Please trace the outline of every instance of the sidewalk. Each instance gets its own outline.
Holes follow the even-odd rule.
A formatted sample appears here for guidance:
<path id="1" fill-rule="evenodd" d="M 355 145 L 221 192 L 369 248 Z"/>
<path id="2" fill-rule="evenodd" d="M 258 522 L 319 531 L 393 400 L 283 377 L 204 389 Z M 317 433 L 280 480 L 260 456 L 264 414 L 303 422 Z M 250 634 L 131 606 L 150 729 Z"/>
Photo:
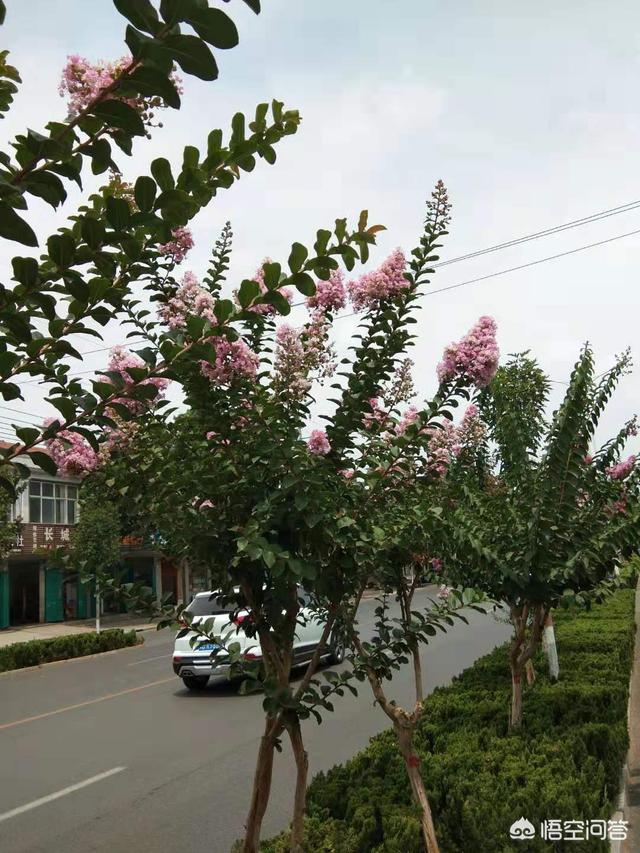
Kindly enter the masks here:
<path id="1" fill-rule="evenodd" d="M 95 619 L 86 619 L 67 622 L 34 624 L 0 630 L 0 647 L 16 643 L 39 639 L 50 639 L 62 636 L 95 631 Z M 155 629 L 155 623 L 145 621 L 143 617 L 126 614 L 108 614 L 101 617 L 101 629 L 117 628 L 140 631 Z"/>

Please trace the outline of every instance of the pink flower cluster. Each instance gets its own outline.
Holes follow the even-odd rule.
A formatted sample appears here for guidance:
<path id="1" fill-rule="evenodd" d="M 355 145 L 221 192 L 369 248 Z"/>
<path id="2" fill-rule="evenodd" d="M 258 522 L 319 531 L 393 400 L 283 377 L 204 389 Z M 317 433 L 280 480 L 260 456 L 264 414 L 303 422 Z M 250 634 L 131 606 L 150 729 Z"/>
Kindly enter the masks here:
<path id="1" fill-rule="evenodd" d="M 316 283 L 316 294 L 307 298 L 306 303 L 308 308 L 315 311 L 330 312 L 337 311 L 345 307 L 346 301 L 346 290 L 344 280 L 344 273 L 340 270 L 334 270 L 328 280 L 318 280 Z"/>
<path id="2" fill-rule="evenodd" d="M 130 352 L 122 346 L 116 346 L 111 350 L 110 357 L 107 367 L 107 371 L 120 373 L 126 389 L 136 384 L 145 385 L 154 385 L 158 392 L 154 401 L 142 401 L 127 397 L 118 397 L 113 401 L 124 406 L 133 413 L 138 414 L 146 410 L 156 402 L 162 395 L 170 381 L 160 377 L 151 377 L 139 383 L 128 372 L 128 368 L 142 368 L 147 366 L 141 358 Z M 113 385 L 113 380 L 103 373 L 103 381 Z"/>
<path id="3" fill-rule="evenodd" d="M 62 430 L 53 438 L 46 441 L 46 446 L 49 454 L 57 466 L 60 474 L 68 476 L 79 476 L 94 470 L 98 463 L 98 457 L 96 453 L 86 440 L 79 434 L 69 430 Z M 44 428 L 49 426 L 57 419 L 49 418 L 44 423 Z"/>
<path id="4" fill-rule="evenodd" d="M 431 434 L 428 444 L 428 450 L 429 456 L 427 464 L 429 471 L 438 476 L 443 476 L 454 459 L 460 452 L 461 448 L 458 429 L 450 421 L 445 420 L 440 428 L 434 428 L 430 430 Z"/>
<path id="5" fill-rule="evenodd" d="M 474 404 L 470 404 L 467 408 L 464 414 L 458 429 L 458 439 L 459 443 L 462 448 L 475 448 L 483 441 L 486 435 L 486 429 L 480 418 L 478 409 Z"/>
<path id="6" fill-rule="evenodd" d="M 372 411 L 365 414 L 362 421 L 363 426 L 368 429 L 372 429 L 376 426 L 381 426 L 387 423 L 388 413 L 382 408 L 380 398 L 375 397 L 369 399 L 369 405 Z"/>
<path id="7" fill-rule="evenodd" d="M 85 110 L 103 91 L 111 86 L 134 61 L 130 55 L 111 62 L 100 61 L 94 64 L 85 58 L 75 54 L 67 56 L 67 62 L 63 69 L 59 89 L 59 95 L 68 97 L 68 111 L 70 119 Z M 163 100 L 160 96 L 144 97 L 140 95 L 128 98 L 119 97 L 116 91 L 109 97 L 123 101 L 138 111 L 145 124 L 152 126 L 153 110 L 166 107 Z M 180 94 L 182 90 L 180 78 L 173 72 L 171 78 Z"/>
<path id="8" fill-rule="evenodd" d="M 630 455 L 627 459 L 607 468 L 605 473 L 613 480 L 620 480 L 626 478 L 634 469 L 636 459 L 636 455 Z"/>
<path id="9" fill-rule="evenodd" d="M 419 413 L 417 407 L 410 404 L 401 416 L 394 428 L 395 434 L 399 436 L 404 434 L 409 426 L 413 424 L 417 421 Z"/>
<path id="10" fill-rule="evenodd" d="M 214 313 L 214 299 L 211 294 L 202 287 L 194 273 L 188 270 L 183 276 L 180 286 L 173 297 L 159 309 L 159 316 L 171 329 L 185 328 L 187 316 L 203 316 L 211 325 L 217 325 L 217 320 Z"/>
<path id="11" fill-rule="evenodd" d="M 263 268 L 264 264 L 271 263 L 270 259 L 266 258 L 263 262 L 263 266 L 259 267 L 256 271 L 252 279 L 260 286 L 260 290 L 263 295 L 269 292 L 264 282 L 264 272 Z M 276 308 L 270 304 L 260 304 L 252 306 L 249 310 L 265 316 L 269 316 L 278 313 Z M 290 288 L 282 287 L 277 289 L 280 294 L 286 298 L 290 304 L 293 298 L 293 294 Z"/>
<path id="12" fill-rule="evenodd" d="M 309 452 L 315 455 L 325 455 L 329 453 L 331 449 L 329 441 L 325 430 L 321 429 L 316 429 L 312 431 L 307 443 Z"/>
<path id="13" fill-rule="evenodd" d="M 185 258 L 187 254 L 194 245 L 194 241 L 191 231 L 186 227 L 179 227 L 171 231 L 172 239 L 168 242 L 158 246 L 158 252 L 162 255 L 169 257 L 176 264 L 181 263 Z"/>
<path id="14" fill-rule="evenodd" d="M 367 310 L 377 306 L 383 300 L 392 299 L 409 287 L 409 283 L 404 275 L 406 264 L 405 256 L 402 250 L 398 248 L 386 259 L 378 269 L 365 274 L 359 278 L 348 283 L 349 295 L 353 306 L 356 311 Z"/>
<path id="15" fill-rule="evenodd" d="M 214 347 L 216 355 L 214 364 L 203 360 L 199 362 L 201 373 L 214 384 L 229 385 L 236 378 L 246 378 L 251 379 L 255 378 L 259 360 L 257 355 L 243 340 L 229 341 L 223 337 L 212 337 L 207 341 Z"/>
<path id="16" fill-rule="evenodd" d="M 333 374 L 335 368 L 334 353 L 328 339 L 328 322 L 322 312 L 317 312 L 312 315 L 311 321 L 304 327 L 297 329 L 286 323 L 281 324 L 276 331 L 276 346 L 274 362 L 274 388 L 295 399 L 302 399 L 311 387 L 313 379 L 323 379 Z"/>
<path id="17" fill-rule="evenodd" d="M 441 585 L 438 590 L 437 594 L 440 599 L 444 600 L 448 599 L 453 589 L 445 585 Z"/>
<path id="18" fill-rule="evenodd" d="M 465 375 L 479 388 L 486 387 L 494 377 L 498 367 L 499 351 L 496 340 L 497 327 L 494 319 L 483 315 L 467 334 L 457 343 L 452 343 L 445 349 L 442 360 L 437 367 L 437 375 L 440 382 L 449 380 L 458 375 Z"/>

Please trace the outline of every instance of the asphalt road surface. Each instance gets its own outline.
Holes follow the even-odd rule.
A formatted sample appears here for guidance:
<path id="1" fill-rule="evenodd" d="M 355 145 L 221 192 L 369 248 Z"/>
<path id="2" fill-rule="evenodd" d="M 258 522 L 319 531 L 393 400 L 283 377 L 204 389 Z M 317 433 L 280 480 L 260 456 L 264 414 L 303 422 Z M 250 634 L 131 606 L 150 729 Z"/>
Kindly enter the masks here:
<path id="1" fill-rule="evenodd" d="M 240 696 L 232 687 L 211 687 L 201 693 L 189 693 L 171 671 L 172 634 L 145 632 L 145 645 L 92 658 L 61 662 L 37 669 L 0 675 L 0 852 L 5 853 L 160 853 L 183 850 L 192 853 L 226 853 L 242 832 L 262 721 L 261 696 Z M 310 758 L 310 776 L 350 757 L 367 744 L 370 737 L 385 727 L 386 716 L 373 703 L 368 685 L 362 684 L 357 697 L 336 699 L 335 713 L 326 715 L 322 727 L 308 721 L 303 729 Z M 425 691 L 442 684 L 508 637 L 508 627 L 490 616 L 470 613 L 470 626 L 461 625 L 434 639 L 423 659 Z M 289 819 L 294 778 L 286 739 L 283 753 L 276 761 L 271 802 L 265 823 L 265 837 L 287 826 Z M 411 674 L 407 667 L 394 678 L 392 694 L 401 702 L 411 700 Z M 374 601 L 363 602 L 360 617 L 365 637 L 373 622 Z M 419 590 L 416 597 L 417 606 L 432 590 Z"/>

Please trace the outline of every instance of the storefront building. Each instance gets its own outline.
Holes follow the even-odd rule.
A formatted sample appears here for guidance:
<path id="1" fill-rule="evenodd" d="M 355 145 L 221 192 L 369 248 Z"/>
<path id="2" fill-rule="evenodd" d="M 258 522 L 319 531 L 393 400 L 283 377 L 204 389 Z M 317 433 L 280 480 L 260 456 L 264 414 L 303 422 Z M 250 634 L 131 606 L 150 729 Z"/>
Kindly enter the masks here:
<path id="1" fill-rule="evenodd" d="M 29 479 L 12 509 L 11 518 L 21 523 L 13 550 L 0 568 L 0 628 L 42 622 L 56 622 L 95 616 L 95 592 L 91 584 L 82 582 L 76 573 L 60 567 L 60 561 L 52 558 L 69 547 L 74 526 L 78 519 L 78 493 L 80 481 L 76 479 L 51 476 L 34 465 L 30 459 L 21 459 L 30 469 Z M 157 545 L 128 537 L 123 539 L 121 573 L 125 582 L 139 581 L 152 588 L 158 599 L 166 592 L 171 592 L 173 602 L 181 602 L 190 596 L 190 585 L 188 572 L 163 555 Z M 108 601 L 103 609 L 109 613 Z"/>

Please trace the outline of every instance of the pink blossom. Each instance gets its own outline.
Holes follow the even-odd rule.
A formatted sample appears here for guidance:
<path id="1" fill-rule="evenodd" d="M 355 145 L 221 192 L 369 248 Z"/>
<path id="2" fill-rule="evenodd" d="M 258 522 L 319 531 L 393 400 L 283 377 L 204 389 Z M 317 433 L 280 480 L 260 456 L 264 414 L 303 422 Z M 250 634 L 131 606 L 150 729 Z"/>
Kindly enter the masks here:
<path id="1" fill-rule="evenodd" d="M 316 294 L 307 298 L 306 302 L 308 309 L 318 310 L 324 312 L 333 311 L 337 311 L 345 307 L 346 301 L 346 291 L 344 281 L 344 273 L 340 270 L 335 270 L 331 274 L 328 280 L 318 280 L 316 283 Z"/>
<path id="2" fill-rule="evenodd" d="M 404 434 L 409 426 L 413 425 L 417 420 L 419 415 L 418 410 L 414 405 L 409 405 L 394 428 L 395 433 L 399 436 Z"/>
<path id="3" fill-rule="evenodd" d="M 461 446 L 471 449 L 477 448 L 485 438 L 486 434 L 486 430 L 484 425 L 480 419 L 479 410 L 474 404 L 470 404 L 467 408 L 464 414 L 458 429 L 458 441 Z"/>
<path id="4" fill-rule="evenodd" d="M 284 322 L 276 330 L 276 345 L 274 361 L 274 388 L 281 393 L 294 399 L 302 399 L 311 388 L 313 380 L 321 380 L 332 375 L 335 369 L 334 351 L 328 340 L 328 323 L 323 314 L 313 315 L 310 322 L 304 327 L 297 329 Z"/>
<path id="5" fill-rule="evenodd" d="M 582 462 L 583 460 L 583 464 L 588 465 L 592 464 L 593 460 L 593 456 L 591 454 L 587 453 L 583 456 Z"/>
<path id="6" fill-rule="evenodd" d="M 636 455 L 630 455 L 627 459 L 607 468 L 605 473 L 613 480 L 620 480 L 625 478 L 633 471 L 636 459 Z"/>
<path id="7" fill-rule="evenodd" d="M 494 377 L 498 367 L 499 351 L 496 340 L 497 327 L 494 319 L 483 315 L 467 334 L 457 343 L 453 343 L 446 347 L 443 356 L 443 360 L 437 365 L 437 375 L 440 382 L 452 379 L 457 375 L 464 375 L 479 388 L 487 386 Z"/>
<path id="8" fill-rule="evenodd" d="M 45 443 L 49 454 L 57 466 L 60 474 L 68 476 L 78 476 L 95 470 L 98 464 L 98 456 L 86 439 L 77 433 L 69 430 L 60 430 L 54 438 L 48 439 Z M 44 423 L 45 428 L 54 423 L 57 419 L 49 418 Z"/>
<path id="9" fill-rule="evenodd" d="M 193 248 L 194 242 L 191 231 L 185 227 L 179 227 L 172 231 L 172 239 L 165 244 L 158 246 L 158 252 L 162 255 L 170 257 L 173 262 L 177 264 L 181 263 L 186 256 L 189 250 Z"/>
<path id="10" fill-rule="evenodd" d="M 442 570 L 443 564 L 442 560 L 439 558 L 432 558 L 430 562 L 431 564 L 432 569 L 436 572 L 440 572 Z"/>
<path id="11" fill-rule="evenodd" d="M 110 62 L 100 61 L 94 64 L 85 58 L 75 54 L 67 56 L 67 62 L 63 69 L 59 89 L 59 95 L 68 97 L 68 112 L 70 119 L 87 109 L 104 90 L 109 88 L 133 62 L 132 56 L 124 56 L 117 60 Z M 167 106 L 159 95 L 148 97 L 137 95 L 125 98 L 115 91 L 109 93 L 108 98 L 122 101 L 135 109 L 140 115 L 146 126 L 153 126 L 154 110 Z M 178 92 L 182 93 L 181 80 L 176 74 L 172 73 L 171 78 Z"/>
<path id="12" fill-rule="evenodd" d="M 445 420 L 439 428 L 429 428 L 428 456 L 427 469 L 437 476 L 444 476 L 450 465 L 459 454 L 461 449 L 459 431 L 449 420 Z"/>
<path id="13" fill-rule="evenodd" d="M 129 388 L 134 385 L 152 385 L 158 390 L 154 401 L 145 401 L 137 400 L 131 397 L 117 397 L 113 402 L 123 405 L 132 412 L 138 414 L 146 410 L 161 398 L 165 389 L 169 385 L 169 380 L 159 377 L 151 377 L 138 382 L 128 373 L 129 368 L 143 368 L 148 367 L 141 358 L 128 351 L 122 346 L 115 346 L 111 351 L 107 368 L 109 372 L 119 373 L 123 381 L 125 389 Z M 112 379 L 105 374 L 101 374 L 103 382 L 114 384 Z"/>
<path id="14" fill-rule="evenodd" d="M 214 431 L 210 431 L 206 433 L 206 438 L 207 440 L 211 440 L 215 438 L 218 434 L 218 433 Z"/>
<path id="15" fill-rule="evenodd" d="M 223 337 L 213 337 L 207 340 L 213 347 L 216 354 L 214 363 L 202 360 L 200 364 L 201 373 L 213 383 L 221 385 L 229 385 L 236 378 L 255 379 L 259 359 L 257 355 L 243 340 L 229 341 Z"/>
<path id="16" fill-rule="evenodd" d="M 355 473 L 356 472 L 352 469 L 342 469 L 337 472 L 346 480 L 350 480 L 354 477 Z"/>
<path id="17" fill-rule="evenodd" d="M 187 270 L 182 278 L 181 283 L 176 292 L 159 310 L 159 317 L 173 330 L 186 327 L 186 321 L 189 316 L 200 316 L 207 320 L 212 326 L 217 324 L 217 319 L 214 312 L 214 297 L 200 285 L 199 281 L 193 272 Z"/>
<path id="18" fill-rule="evenodd" d="M 198 509 L 201 510 L 208 508 L 212 508 L 215 506 L 213 502 L 211 500 L 207 499 L 207 500 L 202 501 L 199 505 Z"/>
<path id="19" fill-rule="evenodd" d="M 353 306 L 356 311 L 367 310 L 377 306 L 383 300 L 392 299 L 409 288 L 409 282 L 404 275 L 406 264 L 405 256 L 402 250 L 398 248 L 386 259 L 378 269 L 367 273 L 348 284 L 348 291 Z"/>
<path id="20" fill-rule="evenodd" d="M 452 591 L 450 587 L 445 585 L 441 585 L 438 590 L 437 596 L 445 601 L 450 595 Z"/>
<path id="21" fill-rule="evenodd" d="M 307 443 L 309 452 L 315 455 L 325 455 L 329 453 L 331 448 L 325 430 L 321 429 L 316 429 L 312 431 Z"/>

